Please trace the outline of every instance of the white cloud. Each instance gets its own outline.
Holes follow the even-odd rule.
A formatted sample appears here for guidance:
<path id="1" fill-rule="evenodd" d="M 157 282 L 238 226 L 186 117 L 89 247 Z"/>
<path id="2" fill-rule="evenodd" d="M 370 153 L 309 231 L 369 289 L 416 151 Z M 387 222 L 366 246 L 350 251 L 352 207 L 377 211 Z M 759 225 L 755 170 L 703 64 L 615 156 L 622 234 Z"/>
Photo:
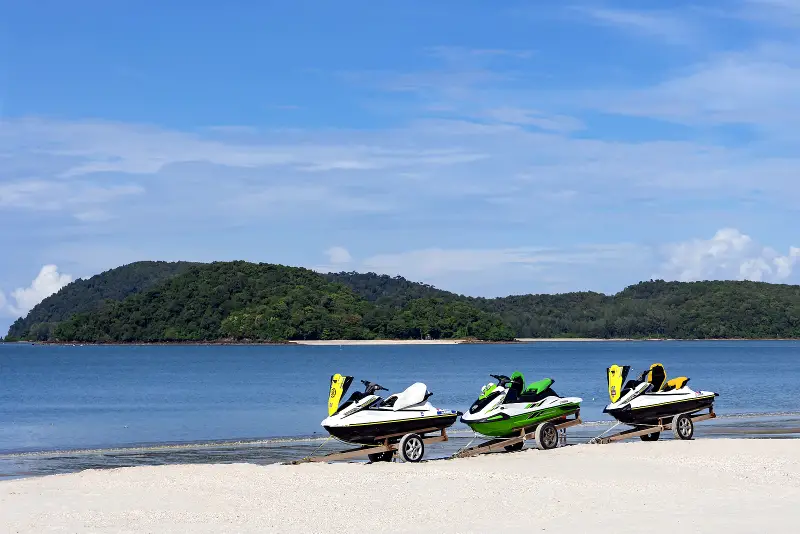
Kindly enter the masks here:
<path id="1" fill-rule="evenodd" d="M 30 286 L 25 288 L 21 287 L 12 291 L 10 296 L 14 300 L 14 304 L 7 302 L 0 309 L 5 308 L 6 312 L 16 317 L 25 315 L 35 306 L 47 297 L 53 294 L 68 284 L 73 280 L 71 275 L 59 273 L 57 265 L 49 264 L 43 266 L 36 278 L 32 281 Z M 4 297 L 0 302 L 0 305 L 5 299 Z"/>
<path id="2" fill-rule="evenodd" d="M 86 209 L 90 206 L 103 206 L 119 198 L 144 193 L 144 188 L 135 184 L 106 186 L 79 181 L 40 180 L 34 179 L 0 184 L 0 212 L 4 209 L 19 209 L 43 211 L 77 210 L 73 215 L 82 220 L 91 220 L 86 215 L 92 213 L 97 214 L 100 209 Z"/>
<path id="3" fill-rule="evenodd" d="M 347 263 L 357 272 L 374 272 L 391 276 L 399 275 L 412 281 L 432 284 L 445 290 L 486 297 L 537 292 L 562 292 L 582 290 L 616 291 L 641 269 L 641 264 L 650 254 L 648 248 L 625 243 L 605 245 L 583 245 L 559 248 L 541 247 L 523 247 L 488 249 L 451 249 L 433 248 L 375 255 L 362 259 L 350 257 Z M 614 274 L 600 283 L 587 282 L 587 277 L 578 274 L 605 268 Z M 343 264 L 330 261 L 329 265 L 316 266 L 312 269 L 324 273 L 341 271 Z"/>
<path id="4" fill-rule="evenodd" d="M 800 1 L 796 0 L 743 0 L 741 6 L 733 14 L 749 21 L 765 23 L 771 26 L 783 26 L 792 27 L 800 24 Z"/>
<path id="5" fill-rule="evenodd" d="M 280 185 L 264 187 L 255 187 L 248 191 L 245 187 L 231 187 L 231 193 L 221 204 L 231 209 L 234 217 L 271 216 L 296 217 L 307 218 L 311 207 L 316 215 L 323 213 L 381 213 L 393 210 L 393 201 L 384 195 L 368 194 L 364 193 L 348 194 L 344 187 L 331 187 L 311 183 L 305 184 L 300 183 L 293 185 Z"/>
<path id="6" fill-rule="evenodd" d="M 534 110 L 520 108 L 506 107 L 491 109 L 485 112 L 486 116 L 499 122 L 512 124 L 529 125 L 535 126 L 544 130 L 559 132 L 569 132 L 582 129 L 586 126 L 577 118 L 561 115 L 553 115 Z"/>
<path id="7" fill-rule="evenodd" d="M 409 220 L 422 217 L 465 216 L 460 199 L 473 201 L 471 217 L 503 222 L 575 216 L 566 212 L 555 213 L 553 198 L 571 196 L 581 217 L 591 213 L 594 205 L 657 194 L 662 201 L 707 193 L 720 200 L 748 195 L 755 189 L 778 202 L 790 203 L 800 197 L 800 159 L 790 149 L 785 157 L 759 155 L 747 146 L 729 147 L 708 142 L 656 141 L 634 142 L 599 140 L 589 134 L 573 138 L 566 132 L 569 119 L 545 132 L 528 130 L 521 124 L 459 120 L 418 120 L 401 127 L 375 131 L 339 130 L 335 136 L 323 130 L 293 131 L 285 133 L 265 131 L 250 136 L 247 146 L 222 136 L 203 148 L 220 151 L 206 159 L 245 166 L 250 160 L 236 161 L 232 154 L 283 151 L 294 167 L 242 167 L 186 162 L 159 170 L 156 177 L 116 174 L 65 178 L 27 178 L 20 171 L 0 187 L 0 213 L 7 210 L 50 211 L 67 214 L 94 228 L 113 216 L 127 231 L 138 225 L 163 227 L 178 222 L 187 224 L 213 213 L 219 223 L 245 224 L 262 219 L 297 217 L 307 220 L 349 216 L 401 216 Z M 119 124 L 101 126 L 104 140 L 100 155 L 90 155 L 91 142 L 84 138 L 63 135 L 78 125 L 37 122 L 38 147 L 10 151 L 18 169 L 42 164 L 41 174 L 55 176 L 79 166 L 112 161 L 119 171 L 143 169 L 152 145 L 158 145 L 164 161 L 179 163 L 185 151 L 185 136 L 179 132 Z M 0 150 L 14 147 L 31 132 L 24 125 L 0 135 Z M 501 111 L 497 119 L 524 123 L 531 110 L 507 106 L 485 108 Z M 63 159 L 52 152 L 87 152 L 86 156 Z M 561 121 L 554 115 L 535 115 L 536 119 Z M 342 162 L 357 162 L 365 156 L 363 165 L 346 165 Z M 132 200 L 145 195 L 148 202 Z"/>
<path id="8" fill-rule="evenodd" d="M 665 246 L 664 253 L 667 258 L 662 268 L 664 273 L 657 277 L 685 281 L 727 279 L 778 282 L 785 280 L 791 275 L 794 266 L 800 257 L 800 248 L 791 247 L 786 255 L 781 255 L 771 248 L 758 244 L 750 237 L 733 228 L 722 228 L 710 239 L 697 239 Z"/>
<path id="9" fill-rule="evenodd" d="M 97 121 L 62 122 L 28 118 L 0 122 L 0 150 L 4 139 L 10 139 L 10 147 L 19 150 L 33 150 L 36 154 L 61 157 L 68 164 L 58 177 L 69 178 L 97 173 L 156 174 L 169 165 L 196 162 L 238 168 L 286 167 L 309 171 L 333 169 L 367 170 L 408 167 L 421 163 L 444 165 L 473 161 L 477 155 L 450 148 L 400 147 L 384 147 L 374 142 L 336 142 L 337 132 L 328 132 L 330 139 L 316 143 L 301 131 L 268 131 L 247 142 L 227 138 L 225 129 L 216 128 L 220 138 L 211 138 L 184 132 L 166 130 L 151 126 Z"/>
<path id="10" fill-rule="evenodd" d="M 335 246 L 326 250 L 325 252 L 328 256 L 330 263 L 335 264 L 344 264 L 348 263 L 352 261 L 352 256 L 346 248 L 339 246 Z"/>
<path id="11" fill-rule="evenodd" d="M 617 245 L 589 245 L 560 249 L 540 247 L 525 247 L 498 249 L 449 249 L 431 248 L 391 254 L 382 254 L 369 257 L 363 261 L 363 269 L 391 275 L 400 275 L 413 280 L 425 280 L 459 272 L 482 272 L 509 266 L 516 266 L 534 270 L 555 265 L 595 264 L 604 261 L 626 258 L 635 253 L 636 247 L 629 244 Z"/>
<path id="12" fill-rule="evenodd" d="M 660 38 L 672 43 L 682 43 L 693 40 L 696 36 L 696 30 L 688 23 L 686 19 L 674 13 L 665 11 L 638 11 L 615 9 L 591 8 L 576 8 L 596 22 L 647 36 Z"/>
<path id="13" fill-rule="evenodd" d="M 341 246 L 334 246 L 325 250 L 324 253 L 328 258 L 328 263 L 324 265 L 318 265 L 310 268 L 320 273 L 341 272 L 345 267 L 353 262 L 353 257 L 347 249 Z"/>
<path id="14" fill-rule="evenodd" d="M 779 128 L 788 129 L 800 116 L 800 47 L 764 46 L 760 48 L 742 52 L 722 54 L 704 62 L 694 65 L 685 71 L 649 88 L 626 91 L 596 96 L 599 106 L 618 113 L 659 118 L 691 125 L 716 124 L 746 124 L 772 129 Z"/>

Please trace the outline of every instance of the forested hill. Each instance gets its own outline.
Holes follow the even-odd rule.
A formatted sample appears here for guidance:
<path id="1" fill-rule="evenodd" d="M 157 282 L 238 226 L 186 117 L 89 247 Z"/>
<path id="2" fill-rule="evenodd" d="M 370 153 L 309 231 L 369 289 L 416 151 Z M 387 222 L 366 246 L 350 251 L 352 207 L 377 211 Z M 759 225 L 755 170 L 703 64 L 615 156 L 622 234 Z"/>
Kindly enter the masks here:
<path id="1" fill-rule="evenodd" d="M 40 331 L 46 331 L 54 324 L 62 321 L 77 313 L 82 313 L 97 309 L 108 299 L 118 301 L 131 295 L 148 289 L 170 278 L 186 271 L 194 263 L 186 262 L 140 261 L 112 269 L 86 279 L 77 279 L 54 294 L 46 298 L 29 312 L 25 318 L 21 318 L 12 324 L 8 334 L 8 338 L 40 338 Z"/>
<path id="2" fill-rule="evenodd" d="M 664 338 L 689 339 L 724 338 L 800 338 L 800 286 L 743 281 L 668 282 L 658 280 L 635 284 L 614 295 L 591 292 L 519 295 L 496 298 L 465 297 L 426 285 L 410 282 L 404 278 L 368 273 L 336 273 L 327 275 L 329 279 L 344 283 L 364 298 L 399 305 L 415 296 L 434 296 L 438 298 L 467 302 L 486 312 L 499 315 L 514 331 L 517 337 Z"/>
<path id="3" fill-rule="evenodd" d="M 60 321 L 33 324 L 27 336 L 9 335 L 10 339 L 32 339 L 44 341 L 91 342 L 258 341 L 280 341 L 300 339 L 446 338 L 475 338 L 485 340 L 511 340 L 514 332 L 495 315 L 481 311 L 464 301 L 450 302 L 434 298 L 415 299 L 400 307 L 379 305 L 358 296 L 349 288 L 308 269 L 238 261 L 190 265 L 183 272 L 151 285 L 150 289 L 136 292 L 121 300 L 104 300 L 87 311 L 79 311 Z"/>
<path id="4" fill-rule="evenodd" d="M 410 281 L 400 276 L 379 275 L 374 273 L 341 272 L 337 273 L 328 273 L 324 275 L 329 281 L 341 283 L 349 287 L 359 296 L 371 302 L 394 307 L 402 307 L 412 300 L 419 298 L 439 298 L 449 301 L 467 298 L 460 295 L 446 291 L 427 284 Z"/>
<path id="5" fill-rule="evenodd" d="M 397 277 L 367 273 L 331 273 L 323 275 L 306 269 L 242 262 L 227 262 L 206 264 L 138 262 L 69 285 L 34 308 L 27 317 L 12 325 L 8 338 L 91 342 L 98 341 L 214 341 L 224 339 L 267 341 L 290 339 L 465 337 L 503 341 L 515 337 L 590 337 L 594 338 L 647 337 L 678 338 L 800 338 L 800 286 L 748 282 L 718 281 L 689 283 L 654 281 L 637 283 L 612 296 L 591 292 L 510 296 L 499 298 L 468 297 Z"/>

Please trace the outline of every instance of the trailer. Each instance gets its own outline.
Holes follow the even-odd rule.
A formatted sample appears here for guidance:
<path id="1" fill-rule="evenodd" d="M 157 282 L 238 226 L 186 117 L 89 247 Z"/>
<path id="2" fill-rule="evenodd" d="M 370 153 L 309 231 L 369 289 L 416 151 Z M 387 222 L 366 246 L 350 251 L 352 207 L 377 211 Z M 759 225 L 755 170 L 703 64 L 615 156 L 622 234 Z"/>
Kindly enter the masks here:
<path id="1" fill-rule="evenodd" d="M 582 423 L 580 416 L 580 409 L 571 420 L 562 416 L 519 429 L 519 435 L 512 437 L 491 439 L 479 445 L 463 448 L 451 457 L 456 458 L 468 457 L 503 450 L 509 452 L 520 451 L 527 440 L 534 439 L 537 448 L 541 450 L 549 450 L 566 443 L 566 429 Z"/>
<path id="2" fill-rule="evenodd" d="M 618 423 L 602 434 L 591 439 L 588 443 L 603 444 L 638 437 L 643 441 L 658 441 L 661 432 L 671 430 L 675 439 L 686 440 L 692 439 L 694 432 L 694 423 L 716 418 L 712 405 L 705 414 L 692 415 L 693 412 L 676 414 L 670 418 L 660 418 L 656 425 L 637 425 L 630 429 L 608 436 L 603 435 L 622 423 Z"/>
<path id="3" fill-rule="evenodd" d="M 319 456 L 311 456 L 288 463 L 295 464 L 311 462 L 328 462 L 352 459 L 366 456 L 371 462 L 391 462 L 396 454 L 405 462 L 419 462 L 424 457 L 425 445 L 448 441 L 448 436 L 444 428 L 427 428 L 413 433 L 399 433 L 376 437 L 374 445 L 369 445 Z M 441 432 L 437 435 L 428 435 L 437 431 Z"/>

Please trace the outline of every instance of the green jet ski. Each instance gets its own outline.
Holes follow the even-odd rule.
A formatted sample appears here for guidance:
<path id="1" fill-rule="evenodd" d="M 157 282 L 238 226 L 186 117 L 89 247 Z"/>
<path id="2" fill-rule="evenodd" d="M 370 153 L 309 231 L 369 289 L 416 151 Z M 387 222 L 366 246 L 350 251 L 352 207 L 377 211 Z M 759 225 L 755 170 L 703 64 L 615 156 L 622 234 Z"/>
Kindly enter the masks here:
<path id="1" fill-rule="evenodd" d="M 502 438 L 520 435 L 520 429 L 530 429 L 544 422 L 563 419 L 578 412 L 583 398 L 575 397 L 561 397 L 552 389 L 553 379 L 547 378 L 525 385 L 524 376 L 519 372 L 514 372 L 510 378 L 503 375 L 489 375 L 498 381 L 488 384 L 483 387 L 478 398 L 460 420 L 478 433 L 487 436 Z"/>

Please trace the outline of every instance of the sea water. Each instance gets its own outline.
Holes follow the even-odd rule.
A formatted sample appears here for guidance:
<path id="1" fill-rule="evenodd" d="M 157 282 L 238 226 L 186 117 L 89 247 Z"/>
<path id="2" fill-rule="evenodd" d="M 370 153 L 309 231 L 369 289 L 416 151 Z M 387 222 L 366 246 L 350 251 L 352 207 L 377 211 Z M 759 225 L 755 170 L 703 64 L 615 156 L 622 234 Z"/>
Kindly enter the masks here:
<path id="1" fill-rule="evenodd" d="M 750 430 L 767 427 L 767 436 L 794 435 L 800 425 L 800 341 L 648 341 L 640 342 L 547 342 L 501 345 L 309 346 L 55 346 L 0 343 L 0 477 L 71 471 L 84 468 L 157 463 L 231 461 L 275 462 L 309 454 L 327 434 L 318 423 L 325 417 L 330 376 L 336 372 L 356 377 L 348 393 L 363 388 L 360 379 L 372 380 L 397 393 L 415 381 L 425 382 L 434 395 L 429 399 L 436 407 L 466 411 L 493 374 L 524 373 L 527 382 L 546 377 L 556 379 L 553 388 L 563 396 L 582 396 L 581 418 L 588 423 L 567 433 L 580 439 L 601 432 L 611 419 L 601 411 L 609 401 L 605 373 L 609 364 L 632 365 L 631 378 L 657 361 L 665 365 L 669 377 L 688 376 L 690 387 L 718 392 L 715 424 L 728 423 L 717 435 L 751 435 Z M 472 438 L 465 425 L 458 423 L 453 427 L 453 437 Z M 705 423 L 695 429 L 699 437 Z"/>

